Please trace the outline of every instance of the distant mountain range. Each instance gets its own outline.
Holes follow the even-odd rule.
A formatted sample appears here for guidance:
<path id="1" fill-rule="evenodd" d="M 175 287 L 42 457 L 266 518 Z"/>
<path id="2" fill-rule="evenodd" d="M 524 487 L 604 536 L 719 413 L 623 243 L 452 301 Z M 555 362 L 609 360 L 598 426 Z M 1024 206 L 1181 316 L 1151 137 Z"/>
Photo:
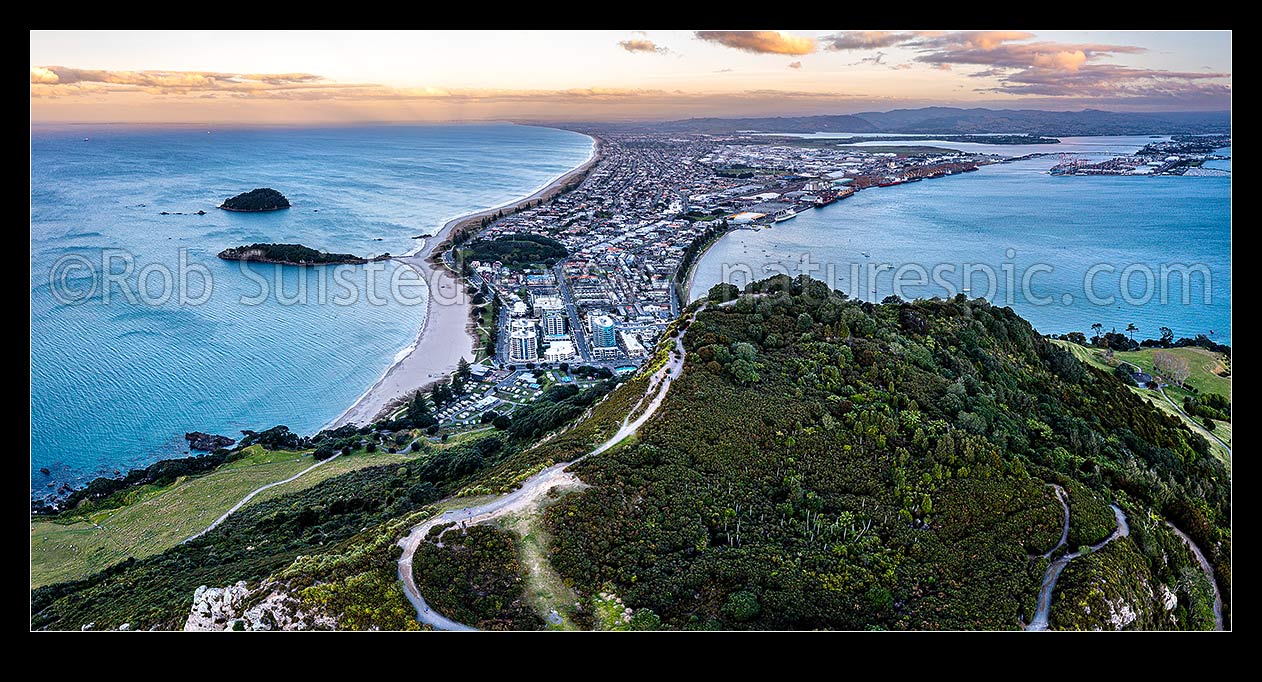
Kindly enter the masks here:
<path id="1" fill-rule="evenodd" d="M 608 123 L 591 126 L 612 130 L 652 130 L 671 133 L 729 134 L 744 131 L 806 133 L 819 132 L 933 134 L 1005 133 L 1056 136 L 1230 133 L 1231 116 L 1229 111 L 1205 112 L 1115 112 L 1096 110 L 1071 111 L 1005 110 L 977 108 L 928 107 L 856 114 L 790 117 L 728 118 L 698 118 L 666 122 L 640 123 Z"/>

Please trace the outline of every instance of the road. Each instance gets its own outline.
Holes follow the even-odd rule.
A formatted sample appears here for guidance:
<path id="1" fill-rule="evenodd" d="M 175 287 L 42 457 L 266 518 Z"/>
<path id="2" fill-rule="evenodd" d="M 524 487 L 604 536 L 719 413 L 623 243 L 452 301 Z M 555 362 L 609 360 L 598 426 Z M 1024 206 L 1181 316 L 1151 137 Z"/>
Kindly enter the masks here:
<path id="1" fill-rule="evenodd" d="M 1050 484 L 1064 509 L 1062 533 L 1058 543 L 1041 556 L 1049 560 L 1056 551 L 1067 543 L 1068 535 L 1070 524 L 1070 511 L 1067 503 L 1065 490 L 1060 486 L 1056 484 Z"/>
<path id="2" fill-rule="evenodd" d="M 256 496 L 265 490 L 291 482 L 298 479 L 305 474 L 339 457 L 341 452 L 316 463 L 289 478 L 264 485 L 252 491 L 206 528 L 199 532 L 185 539 L 181 544 L 191 541 L 209 532 L 226 520 L 229 516 L 237 511 Z"/>
<path id="3" fill-rule="evenodd" d="M 1031 622 L 1024 628 L 1029 631 L 1046 631 L 1049 626 L 1049 616 L 1051 601 L 1057 580 L 1065 567 L 1070 561 L 1083 555 L 1080 550 L 1065 555 L 1051 562 L 1046 571 L 1039 592 L 1036 610 Z M 1117 538 L 1129 536 L 1129 527 L 1125 515 L 1119 507 L 1111 505 L 1117 525 L 1116 529 L 1105 540 L 1090 546 L 1090 552 L 1097 551 Z M 1065 524 L 1060 542 L 1043 557 L 1049 557 L 1058 548 L 1065 544 L 1067 537 L 1069 513 L 1069 507 L 1064 495 L 1064 491 L 1058 486 L 1053 486 L 1057 491 L 1057 496 L 1065 510 Z"/>
<path id="4" fill-rule="evenodd" d="M 457 523 L 461 529 L 473 525 L 481 524 L 512 513 L 537 506 L 552 488 L 582 488 L 585 484 L 567 469 L 590 456 L 603 453 L 633 434 L 652 417 L 665 399 L 673 379 L 680 375 L 686 354 L 682 344 L 683 333 L 675 339 L 675 353 L 670 354 L 667 363 L 651 376 L 646 392 L 629 412 L 616 433 L 587 454 L 571 462 L 558 463 L 527 479 L 517 490 L 480 505 L 447 511 L 411 528 L 407 535 L 398 542 L 404 550 L 398 562 L 398 575 L 403 585 L 405 595 L 415 608 L 418 620 L 438 630 L 468 631 L 476 629 L 452 620 L 434 611 L 420 594 L 413 575 L 413 559 L 415 552 L 433 527 L 447 523 Z M 644 412 L 633 421 L 629 418 L 644 405 Z"/>
<path id="5" fill-rule="evenodd" d="M 1204 435 L 1216 441 L 1227 451 L 1229 458 L 1231 457 L 1231 450 L 1230 446 L 1214 434 L 1203 427 L 1197 420 L 1186 413 L 1179 404 L 1175 403 L 1164 391 L 1164 387 L 1158 383 L 1158 389 L 1164 399 L 1190 422 Z"/>
<path id="6" fill-rule="evenodd" d="M 575 341 L 578 358 L 589 363 L 592 358 L 577 310 L 572 297 L 569 286 L 564 274 L 564 260 L 557 262 L 553 267 L 553 271 L 556 278 L 559 292 L 564 303 L 568 320 L 568 327 Z"/>

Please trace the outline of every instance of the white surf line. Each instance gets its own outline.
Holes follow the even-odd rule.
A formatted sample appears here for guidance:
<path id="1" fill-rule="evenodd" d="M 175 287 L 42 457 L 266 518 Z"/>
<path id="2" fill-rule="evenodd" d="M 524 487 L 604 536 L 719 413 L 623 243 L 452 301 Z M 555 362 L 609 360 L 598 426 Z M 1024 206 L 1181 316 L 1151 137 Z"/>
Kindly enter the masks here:
<path id="1" fill-rule="evenodd" d="M 260 493 L 271 488 L 292 482 L 307 473 L 328 462 L 332 461 L 341 455 L 340 452 L 327 459 L 320 461 L 292 476 L 286 479 L 264 485 L 251 492 L 206 528 L 182 541 L 181 544 L 191 541 L 211 531 Z"/>

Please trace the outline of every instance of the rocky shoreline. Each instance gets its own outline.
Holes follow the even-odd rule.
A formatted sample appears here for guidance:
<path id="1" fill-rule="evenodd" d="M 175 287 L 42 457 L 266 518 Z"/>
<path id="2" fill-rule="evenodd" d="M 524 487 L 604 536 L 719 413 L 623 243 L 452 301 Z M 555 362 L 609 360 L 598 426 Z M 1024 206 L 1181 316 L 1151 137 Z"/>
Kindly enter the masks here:
<path id="1" fill-rule="evenodd" d="M 199 432 L 189 432 L 184 435 L 185 440 L 189 442 L 190 449 L 206 452 L 212 452 L 217 449 L 230 447 L 236 442 L 235 439 L 224 436 Z"/>

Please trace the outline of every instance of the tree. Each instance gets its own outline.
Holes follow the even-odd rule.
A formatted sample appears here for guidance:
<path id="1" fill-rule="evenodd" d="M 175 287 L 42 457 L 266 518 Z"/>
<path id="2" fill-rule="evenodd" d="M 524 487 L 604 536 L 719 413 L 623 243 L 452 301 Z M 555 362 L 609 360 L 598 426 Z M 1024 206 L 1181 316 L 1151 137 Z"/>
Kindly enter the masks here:
<path id="1" fill-rule="evenodd" d="M 464 357 L 461 357 L 458 362 L 455 376 L 461 379 L 462 383 L 466 383 L 471 380 L 472 376 L 470 365 Z"/>
<path id="2" fill-rule="evenodd" d="M 1094 335 L 1093 340 L 1098 341 L 1102 334 L 1103 324 L 1098 322 L 1092 324 L 1091 328 L 1095 334 Z"/>
<path id="3" fill-rule="evenodd" d="M 736 622 L 745 622 L 757 616 L 761 610 L 761 606 L 755 594 L 747 591 L 739 591 L 731 594 L 722 609 L 724 615 Z"/>
<path id="4" fill-rule="evenodd" d="M 639 631 L 655 631 L 661 629 L 661 620 L 659 616 L 650 609 L 646 608 L 636 609 L 629 623 L 632 630 Z"/>
<path id="5" fill-rule="evenodd" d="M 1076 331 L 1067 333 L 1067 340 L 1078 345 L 1085 346 L 1087 345 L 1087 340 L 1085 334 Z"/>
<path id="6" fill-rule="evenodd" d="M 712 303 L 721 303 L 736 299 L 739 295 L 739 289 L 735 286 L 729 283 L 720 283 L 715 285 L 708 291 L 707 300 Z"/>
<path id="7" fill-rule="evenodd" d="M 1131 366 L 1125 363 L 1121 363 L 1115 368 L 1114 373 L 1117 378 L 1127 385 L 1138 385 L 1133 375 Z"/>
<path id="8" fill-rule="evenodd" d="M 1159 327 L 1160 341 L 1162 345 L 1167 347 L 1174 342 L 1174 332 L 1169 327 L 1163 326 Z"/>
<path id="9" fill-rule="evenodd" d="M 1205 417 L 1203 421 L 1205 427 L 1208 431 L 1212 432 L 1216 429 L 1216 424 L 1212 418 Z"/>
<path id="10" fill-rule="evenodd" d="M 1134 332 L 1140 330 L 1133 322 L 1127 324 L 1126 330 L 1129 335 L 1131 340 L 1133 341 Z"/>
<path id="11" fill-rule="evenodd" d="M 1191 371 L 1187 360 L 1168 351 L 1159 351 L 1153 354 L 1153 369 L 1172 382 L 1181 387 L 1190 375 Z"/>
<path id="12" fill-rule="evenodd" d="M 431 394 L 431 398 L 436 408 L 440 409 L 454 398 L 451 387 L 444 383 L 439 383 L 434 388 Z"/>
<path id="13" fill-rule="evenodd" d="M 414 396 L 407 409 L 406 417 L 413 427 L 418 428 L 425 428 L 435 421 L 429 409 L 428 401 L 422 393 L 418 391 Z"/>

